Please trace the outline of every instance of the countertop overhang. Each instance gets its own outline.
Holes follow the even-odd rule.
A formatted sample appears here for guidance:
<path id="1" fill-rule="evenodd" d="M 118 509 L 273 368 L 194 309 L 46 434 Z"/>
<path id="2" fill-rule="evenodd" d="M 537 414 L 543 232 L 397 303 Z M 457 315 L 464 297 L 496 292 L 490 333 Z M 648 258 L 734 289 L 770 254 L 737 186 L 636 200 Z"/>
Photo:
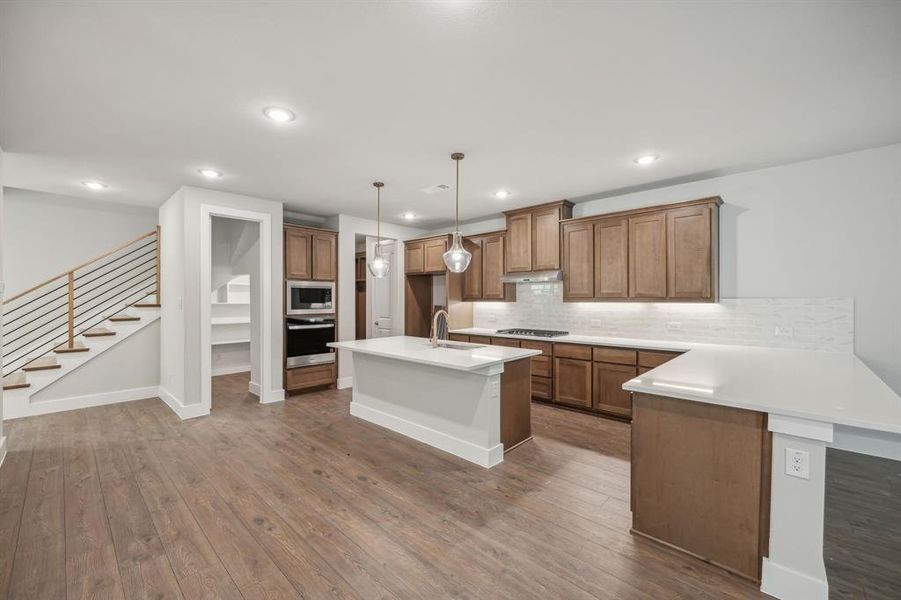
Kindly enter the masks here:
<path id="1" fill-rule="evenodd" d="M 654 350 L 682 351 L 683 354 L 629 381 L 623 386 L 624 390 L 738 408 L 876 431 L 901 434 L 901 398 L 854 354 L 773 348 L 664 341 L 659 340 L 568 335 L 551 338 L 497 334 L 495 330 L 471 328 L 451 331 L 463 335 L 484 335 L 562 343 L 570 343 Z"/>
<path id="2" fill-rule="evenodd" d="M 454 342 L 454 346 L 471 346 L 471 349 L 443 348 L 432 348 L 429 339 L 403 336 L 329 343 L 330 347 L 366 354 L 421 364 L 463 371 L 476 371 L 507 362 L 528 358 L 542 354 L 537 350 Z"/>

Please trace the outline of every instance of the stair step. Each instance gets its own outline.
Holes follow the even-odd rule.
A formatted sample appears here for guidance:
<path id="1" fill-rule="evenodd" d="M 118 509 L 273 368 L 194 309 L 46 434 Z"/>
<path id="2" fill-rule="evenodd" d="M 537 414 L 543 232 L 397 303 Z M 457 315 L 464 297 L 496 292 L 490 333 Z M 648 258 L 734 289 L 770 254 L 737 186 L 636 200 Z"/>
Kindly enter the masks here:
<path id="1" fill-rule="evenodd" d="M 24 372 L 18 371 L 3 378 L 3 384 L 2 386 L 3 390 L 10 390 L 30 387 L 30 385 L 26 379 L 26 375 Z"/>
<path id="2" fill-rule="evenodd" d="M 55 356 L 43 356 L 25 365 L 21 370 L 27 372 L 62 368 Z"/>
<path id="3" fill-rule="evenodd" d="M 65 353 L 84 352 L 89 351 L 89 348 L 85 346 L 82 342 L 78 342 L 76 341 L 73 347 L 69 348 L 67 342 L 61 345 L 54 349 L 54 353 Z"/>
<path id="4" fill-rule="evenodd" d="M 133 305 L 134 307 L 141 308 L 156 308 L 161 306 L 160 303 L 138 303 Z"/>
<path id="5" fill-rule="evenodd" d="M 85 331 L 80 334 L 86 337 L 94 337 L 115 336 L 116 332 L 104 327 L 95 327 L 97 328 L 92 328 Z"/>
<path id="6" fill-rule="evenodd" d="M 122 314 L 124 315 L 117 315 L 109 317 L 107 320 L 111 322 L 129 322 L 140 321 L 141 319 L 140 317 L 132 315 L 128 315 Z"/>

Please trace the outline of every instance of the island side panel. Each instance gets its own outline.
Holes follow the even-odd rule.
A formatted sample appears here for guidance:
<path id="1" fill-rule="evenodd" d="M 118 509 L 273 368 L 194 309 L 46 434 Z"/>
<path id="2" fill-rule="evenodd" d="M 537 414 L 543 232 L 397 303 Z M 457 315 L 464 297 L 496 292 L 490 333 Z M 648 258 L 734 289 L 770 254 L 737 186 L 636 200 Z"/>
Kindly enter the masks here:
<path id="1" fill-rule="evenodd" d="M 500 408 L 501 442 L 506 453 L 531 438 L 531 357 L 505 363 L 503 372 L 501 376 L 501 403 Z"/>
<path id="2" fill-rule="evenodd" d="M 477 372 L 462 371 L 403 360 L 353 352 L 354 374 L 353 397 L 350 408 L 351 415 L 382 426 L 485 467 L 491 467 L 503 460 L 503 447 L 500 441 L 500 396 L 502 364 Z"/>
<path id="3" fill-rule="evenodd" d="M 763 513 L 768 510 L 769 441 L 764 413 L 646 394 L 636 393 L 633 398 L 632 455 L 633 531 L 689 553 L 755 581 L 759 581 L 762 556 L 767 542 Z"/>

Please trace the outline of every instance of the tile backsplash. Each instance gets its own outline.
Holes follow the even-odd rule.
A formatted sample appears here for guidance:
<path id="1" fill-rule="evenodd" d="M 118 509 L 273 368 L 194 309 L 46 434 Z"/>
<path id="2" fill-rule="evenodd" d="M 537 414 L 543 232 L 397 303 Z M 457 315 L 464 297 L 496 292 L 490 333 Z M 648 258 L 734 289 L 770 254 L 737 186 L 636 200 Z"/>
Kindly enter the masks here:
<path id="1" fill-rule="evenodd" d="M 561 282 L 540 284 L 518 284 L 516 303 L 477 302 L 474 306 L 474 327 L 491 329 L 517 327 L 566 330 L 573 334 L 670 340 L 790 348 L 824 351 L 852 352 L 854 345 L 853 298 L 726 298 L 715 304 L 681 303 L 592 303 L 563 303 Z"/>

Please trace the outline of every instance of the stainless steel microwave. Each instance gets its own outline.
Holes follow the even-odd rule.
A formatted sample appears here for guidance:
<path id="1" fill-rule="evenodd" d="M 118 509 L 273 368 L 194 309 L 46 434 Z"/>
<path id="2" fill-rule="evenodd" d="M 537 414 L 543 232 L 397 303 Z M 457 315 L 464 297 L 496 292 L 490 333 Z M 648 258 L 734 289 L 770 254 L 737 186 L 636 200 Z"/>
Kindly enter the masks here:
<path id="1" fill-rule="evenodd" d="M 292 281 L 286 281 L 286 316 L 317 314 L 335 314 L 334 296 L 335 286 L 334 282 Z"/>

